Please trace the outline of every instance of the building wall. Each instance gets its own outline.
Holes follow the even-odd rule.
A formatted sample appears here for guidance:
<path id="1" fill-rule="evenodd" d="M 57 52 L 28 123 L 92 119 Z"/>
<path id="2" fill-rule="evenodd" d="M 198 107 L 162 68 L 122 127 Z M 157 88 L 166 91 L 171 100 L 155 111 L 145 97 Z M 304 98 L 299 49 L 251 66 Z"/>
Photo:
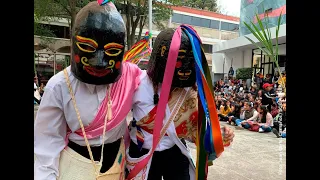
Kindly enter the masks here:
<path id="1" fill-rule="evenodd" d="M 251 49 L 246 49 L 248 50 L 242 50 L 226 53 L 213 53 L 212 62 L 213 63 L 212 68 L 213 73 L 217 73 L 219 74 L 225 72 L 223 73 L 228 73 L 232 63 L 232 67 L 236 73 L 236 69 L 246 67 L 251 67 L 252 51 Z M 224 70 L 223 67 L 223 62 L 225 61 Z M 233 62 L 232 60 L 233 58 Z"/>
<path id="2" fill-rule="evenodd" d="M 250 34 L 250 32 L 246 27 L 243 22 L 249 23 L 252 22 L 257 22 L 255 18 L 256 13 L 258 14 L 260 19 L 265 23 L 263 24 L 268 24 L 268 27 L 273 27 L 277 25 L 278 23 L 278 18 L 281 12 L 283 17 L 282 16 L 281 24 L 286 24 L 286 0 L 241 0 L 240 19 L 240 36 Z M 267 13 L 269 18 L 268 17 L 268 21 L 265 21 L 265 13 Z"/>

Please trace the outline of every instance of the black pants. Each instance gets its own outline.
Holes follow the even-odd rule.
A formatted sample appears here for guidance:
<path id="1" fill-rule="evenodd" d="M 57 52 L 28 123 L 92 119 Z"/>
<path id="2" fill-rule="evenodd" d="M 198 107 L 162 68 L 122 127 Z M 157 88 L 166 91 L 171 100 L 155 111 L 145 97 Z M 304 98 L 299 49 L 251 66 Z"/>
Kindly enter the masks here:
<path id="1" fill-rule="evenodd" d="M 231 118 L 231 122 L 235 123 L 236 118 L 237 119 L 239 119 L 241 118 L 233 117 Z"/>
<path id="2" fill-rule="evenodd" d="M 273 128 L 277 129 L 278 133 L 279 131 L 279 127 L 280 129 L 279 122 L 274 122 Z M 286 124 L 282 124 L 282 132 L 284 130 L 286 126 L 284 125 Z"/>
<path id="3" fill-rule="evenodd" d="M 148 176 L 148 180 L 162 180 L 162 176 L 164 180 L 190 180 L 189 169 L 189 162 L 188 158 L 184 155 L 182 153 L 178 146 L 177 147 L 176 145 L 171 148 L 163 151 L 156 151 L 154 152 L 149 172 Z M 133 158 L 137 158 L 142 156 L 148 153 L 149 150 L 145 149 L 139 150 L 137 145 L 132 141 L 131 140 L 129 151 L 129 155 Z"/>
<path id="4" fill-rule="evenodd" d="M 106 144 L 104 146 L 104 150 L 102 166 L 100 172 L 103 173 L 110 169 L 114 163 L 116 157 L 118 153 L 121 141 L 121 139 L 118 139 L 118 140 L 112 143 Z M 90 159 L 90 156 L 86 146 L 81 146 L 71 141 L 69 141 L 68 146 L 75 151 L 88 159 Z M 101 150 L 102 146 L 99 146 L 95 147 L 91 147 L 92 154 L 95 161 L 99 161 L 101 157 Z"/>
<path id="5" fill-rule="evenodd" d="M 228 121 L 230 119 L 228 117 L 221 114 L 218 114 L 219 118 L 220 116 L 220 121 Z"/>

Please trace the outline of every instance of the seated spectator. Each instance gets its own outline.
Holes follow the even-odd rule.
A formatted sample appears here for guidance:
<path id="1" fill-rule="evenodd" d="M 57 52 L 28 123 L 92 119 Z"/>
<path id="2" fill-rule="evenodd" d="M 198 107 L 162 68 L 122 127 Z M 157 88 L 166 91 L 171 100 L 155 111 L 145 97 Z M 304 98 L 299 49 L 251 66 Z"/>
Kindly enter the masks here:
<path id="1" fill-rule="evenodd" d="M 259 106 L 258 109 L 259 114 L 258 118 L 258 122 L 260 126 L 259 130 L 260 134 L 262 132 L 271 132 L 273 125 L 273 119 L 272 115 L 268 112 L 267 107 L 262 105 L 263 106 Z"/>
<path id="2" fill-rule="evenodd" d="M 255 102 L 255 96 L 251 95 L 250 94 L 249 101 L 253 103 Z"/>
<path id="3" fill-rule="evenodd" d="M 257 93 L 256 89 L 252 86 L 251 85 L 250 92 L 252 95 L 256 95 Z"/>
<path id="4" fill-rule="evenodd" d="M 257 121 L 258 116 L 259 114 L 256 109 L 254 109 L 253 103 L 248 102 L 247 105 L 248 107 L 245 108 L 246 113 L 248 113 L 247 117 L 251 117 L 250 118 L 246 118 L 246 116 L 244 120 L 237 120 L 235 121 L 237 126 L 236 127 L 237 129 L 241 129 L 243 128 L 247 129 L 250 128 L 250 124 Z"/>
<path id="5" fill-rule="evenodd" d="M 253 108 L 257 110 L 258 106 L 260 106 L 260 103 L 258 102 L 253 102 Z"/>
<path id="6" fill-rule="evenodd" d="M 222 105 L 222 100 L 221 95 L 218 95 L 216 101 L 216 109 L 219 110 L 220 110 L 220 106 Z"/>
<path id="7" fill-rule="evenodd" d="M 258 115 L 258 114 L 253 108 L 252 103 L 251 103 L 246 100 L 245 100 L 243 104 L 244 104 L 242 108 L 240 108 L 240 113 L 239 118 L 235 117 L 231 117 L 229 118 L 230 124 L 235 125 L 236 125 L 236 129 L 238 127 L 242 128 L 241 123 L 243 121 L 256 119 Z"/>
<path id="8" fill-rule="evenodd" d="M 227 118 L 228 116 L 229 125 L 231 122 L 231 118 L 233 117 L 240 118 L 240 115 L 242 106 L 241 102 L 237 101 L 232 104 L 231 105 L 231 111 L 228 115 Z"/>
<path id="9" fill-rule="evenodd" d="M 257 93 L 256 100 L 260 100 L 261 102 L 262 99 L 263 91 L 261 90 L 260 89 Z"/>
<path id="10" fill-rule="evenodd" d="M 273 99 L 275 99 L 275 97 L 272 97 L 270 93 L 270 91 L 273 87 L 274 86 L 268 83 L 265 83 L 263 86 L 264 91 L 263 91 L 262 95 L 262 99 L 261 101 L 262 105 L 268 105 L 267 108 L 270 113 L 271 111 L 271 107 L 273 103 Z"/>
<path id="11" fill-rule="evenodd" d="M 279 132 L 280 126 L 281 124 L 281 129 L 283 132 L 286 128 L 286 103 L 282 103 L 282 112 L 279 112 L 279 113 L 274 120 L 274 125 L 272 130 L 273 132 L 278 138 L 281 137 Z M 280 121 L 280 116 L 282 117 Z"/>
<path id="12" fill-rule="evenodd" d="M 274 119 L 278 114 L 279 112 L 278 107 L 276 103 L 273 103 L 271 107 L 271 114 Z"/>
<path id="13" fill-rule="evenodd" d="M 225 101 L 224 100 L 223 105 L 220 106 L 220 113 L 218 115 L 220 119 L 220 121 L 228 121 L 228 119 L 227 115 L 231 112 L 230 101 Z"/>

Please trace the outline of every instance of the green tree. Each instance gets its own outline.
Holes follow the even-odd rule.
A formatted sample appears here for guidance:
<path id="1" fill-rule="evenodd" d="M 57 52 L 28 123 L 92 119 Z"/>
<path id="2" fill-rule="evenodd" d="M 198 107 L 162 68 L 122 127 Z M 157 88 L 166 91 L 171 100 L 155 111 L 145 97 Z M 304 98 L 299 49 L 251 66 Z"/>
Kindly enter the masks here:
<path id="1" fill-rule="evenodd" d="M 126 18 L 127 40 L 128 49 L 141 38 L 142 31 L 145 26 L 148 19 L 148 0 L 117 0 L 114 2 L 120 13 Z M 91 1 L 96 1 L 94 0 L 84 0 L 80 1 L 74 0 L 35 0 L 34 2 L 35 22 L 42 20 L 43 21 L 52 21 L 56 18 L 68 18 L 71 31 L 77 12 L 84 6 Z M 178 0 L 168 0 L 166 4 L 153 1 L 153 22 L 159 29 L 163 29 L 166 26 L 162 23 L 170 18 L 171 10 L 168 6 L 168 2 L 171 5 L 175 5 L 181 2 Z M 35 23 L 35 33 L 44 36 L 48 35 L 52 36 L 52 32 L 51 32 L 43 26 L 41 24 Z M 135 36 L 137 28 L 139 28 L 138 37 L 136 38 Z"/>
<path id="2" fill-rule="evenodd" d="M 205 10 L 214 11 L 212 12 L 217 12 L 218 8 L 217 7 L 217 0 L 184 0 L 182 4 L 185 6 L 189 7 L 194 8 Z"/>
<path id="3" fill-rule="evenodd" d="M 127 45 L 129 50 L 132 46 L 134 44 L 141 39 L 142 32 L 143 28 L 148 28 L 148 10 L 149 12 L 148 5 L 148 0 L 119 0 L 114 2 L 118 9 L 124 16 L 126 22 L 127 36 Z M 172 5 L 179 5 L 181 1 L 177 0 L 168 0 L 165 2 L 161 2 L 153 0 L 152 8 L 152 22 L 157 28 L 161 30 L 166 27 L 166 23 L 169 19 L 172 12 L 169 6 Z M 138 35 L 136 39 L 136 33 L 138 27 L 139 29 Z"/>
<path id="4" fill-rule="evenodd" d="M 57 18 L 66 18 L 69 20 L 70 32 L 71 34 L 71 27 L 73 26 L 77 12 L 84 6 L 93 0 L 34 0 L 34 13 L 35 19 L 34 17 L 35 22 L 42 21 L 47 21 L 49 22 L 56 19 Z M 34 33 L 37 33 L 43 36 L 50 35 L 52 36 L 52 32 L 46 28 L 42 25 L 37 23 L 33 23 L 35 24 Z"/>

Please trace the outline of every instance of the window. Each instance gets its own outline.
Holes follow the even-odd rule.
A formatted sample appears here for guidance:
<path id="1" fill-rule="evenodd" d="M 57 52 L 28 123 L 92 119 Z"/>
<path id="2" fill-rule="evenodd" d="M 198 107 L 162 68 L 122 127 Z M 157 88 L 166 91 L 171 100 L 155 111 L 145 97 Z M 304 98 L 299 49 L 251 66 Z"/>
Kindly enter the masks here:
<path id="1" fill-rule="evenodd" d="M 201 26 L 201 18 L 196 17 L 192 17 L 191 25 L 198 26 L 202 27 Z"/>
<path id="2" fill-rule="evenodd" d="M 207 19 L 202 18 L 201 21 L 202 27 L 210 28 L 210 21 L 211 20 Z"/>
<path id="3" fill-rule="evenodd" d="M 172 22 L 181 23 L 182 23 L 182 19 L 183 15 L 179 14 L 173 13 L 172 18 Z"/>
<path id="4" fill-rule="evenodd" d="M 237 31 L 239 29 L 239 25 L 237 24 L 230 23 L 226 22 L 222 22 L 221 25 L 221 30 L 230 31 Z"/>
<path id="5" fill-rule="evenodd" d="M 192 25 L 192 17 L 190 16 L 184 15 L 182 18 L 182 22 L 180 23 Z"/>
<path id="6" fill-rule="evenodd" d="M 202 47 L 205 53 L 212 53 L 212 45 L 208 44 L 203 44 Z"/>
<path id="7" fill-rule="evenodd" d="M 220 21 L 207 19 L 205 18 L 193 17 L 191 16 L 174 13 L 173 12 L 172 18 L 172 22 L 176 23 L 185 24 L 189 24 L 189 25 L 202 27 L 215 29 L 219 29 L 220 23 Z M 221 22 L 221 30 L 230 31 L 238 31 L 239 29 L 239 25 L 237 24 L 230 23 L 226 22 Z"/>
<path id="8" fill-rule="evenodd" d="M 220 22 L 215 20 L 210 20 L 210 28 L 217 29 L 219 29 Z"/>
<path id="9" fill-rule="evenodd" d="M 239 25 L 235 24 L 229 23 L 229 31 L 235 31 L 239 30 Z"/>

